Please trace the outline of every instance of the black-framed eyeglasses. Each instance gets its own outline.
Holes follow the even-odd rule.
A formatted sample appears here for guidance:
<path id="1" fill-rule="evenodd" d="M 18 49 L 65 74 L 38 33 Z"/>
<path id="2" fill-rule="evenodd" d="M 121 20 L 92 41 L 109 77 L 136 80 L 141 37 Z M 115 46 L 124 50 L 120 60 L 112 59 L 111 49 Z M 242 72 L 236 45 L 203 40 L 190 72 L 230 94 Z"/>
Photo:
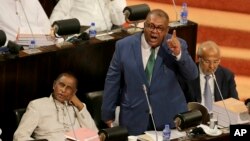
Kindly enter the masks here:
<path id="1" fill-rule="evenodd" d="M 159 33 L 163 32 L 166 28 L 162 26 L 157 26 L 151 23 L 144 23 L 144 27 L 148 29 L 150 30 L 148 31 L 151 31 L 155 30 Z"/>

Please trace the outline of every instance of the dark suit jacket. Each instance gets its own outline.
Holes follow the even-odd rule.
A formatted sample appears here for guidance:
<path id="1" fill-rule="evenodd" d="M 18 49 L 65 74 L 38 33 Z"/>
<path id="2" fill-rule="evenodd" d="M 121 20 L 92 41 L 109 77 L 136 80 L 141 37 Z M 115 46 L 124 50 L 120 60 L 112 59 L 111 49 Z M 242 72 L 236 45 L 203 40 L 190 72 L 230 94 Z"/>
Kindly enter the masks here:
<path id="1" fill-rule="evenodd" d="M 236 84 L 234 78 L 234 74 L 228 69 L 219 65 L 216 71 L 215 72 L 215 76 L 222 94 L 223 99 L 229 98 L 232 97 L 238 99 L 238 94 L 236 88 Z M 200 81 L 200 77 L 199 77 L 194 80 L 188 81 L 179 80 L 183 89 L 187 102 L 201 102 L 201 94 Z M 215 101 L 217 101 L 221 100 L 221 97 L 217 88 L 216 83 L 214 83 L 214 95 Z M 197 66 L 198 68 L 198 63 Z"/>
<path id="2" fill-rule="evenodd" d="M 189 80 L 195 79 L 198 75 L 198 70 L 194 62 L 187 51 L 187 45 L 185 41 L 180 39 L 182 50 L 182 55 L 180 60 L 176 61 L 175 57 L 171 53 L 166 43 L 167 39 L 171 38 L 171 35 L 167 35 L 158 52 L 151 81 L 151 85 L 148 83 L 144 69 L 142 60 L 141 45 L 141 37 L 142 33 L 138 33 L 117 41 L 116 48 L 106 78 L 103 98 L 102 113 L 102 119 L 105 121 L 114 119 L 115 115 L 115 110 L 116 104 L 120 104 L 120 109 L 119 124 L 127 128 L 130 135 L 136 135 L 141 134 L 148 129 L 147 128 L 149 121 L 149 110 L 143 87 L 145 84 L 152 109 L 157 130 L 162 130 L 165 124 L 169 123 L 171 127 L 175 127 L 173 120 L 175 115 L 181 112 L 187 111 L 187 107 L 184 95 L 177 78 L 177 74 Z"/>

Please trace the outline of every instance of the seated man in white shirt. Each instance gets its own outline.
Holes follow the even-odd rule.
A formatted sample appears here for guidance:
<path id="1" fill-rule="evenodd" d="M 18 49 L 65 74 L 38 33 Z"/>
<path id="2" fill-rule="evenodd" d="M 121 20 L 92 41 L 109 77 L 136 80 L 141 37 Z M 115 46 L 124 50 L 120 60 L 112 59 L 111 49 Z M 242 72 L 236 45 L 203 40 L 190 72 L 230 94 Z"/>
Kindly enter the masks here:
<path id="1" fill-rule="evenodd" d="M 85 128 L 90 129 L 97 133 L 98 130 L 93 119 L 87 109 L 86 105 L 80 101 L 76 95 L 77 89 L 77 79 L 73 74 L 69 73 L 61 73 L 54 82 L 53 86 L 53 90 L 52 94 L 48 97 L 41 98 L 31 101 L 28 106 L 24 114 L 16 131 L 15 130 L 13 141 L 25 141 L 35 139 L 46 139 L 49 141 L 65 141 L 65 133 L 71 131 L 73 127 L 75 130 L 81 128 Z"/>
<path id="2" fill-rule="evenodd" d="M 5 1 L 1 1 L 0 10 L 0 29 L 1 29 L 6 33 L 7 39 L 8 40 L 15 41 L 19 33 L 24 34 L 50 34 L 51 28 L 50 22 L 46 14 L 39 1 L 37 0 L 3 0 Z"/>
<path id="3" fill-rule="evenodd" d="M 112 26 L 117 25 L 115 26 L 119 26 L 125 23 L 125 18 L 123 14 L 123 10 L 126 6 L 126 0 L 60 0 L 54 8 L 50 17 L 50 21 L 53 25 L 54 21 L 73 18 L 77 18 L 80 22 L 81 25 L 90 26 L 91 22 L 95 22 L 95 24 L 97 32 L 100 31 L 111 30 Z"/>

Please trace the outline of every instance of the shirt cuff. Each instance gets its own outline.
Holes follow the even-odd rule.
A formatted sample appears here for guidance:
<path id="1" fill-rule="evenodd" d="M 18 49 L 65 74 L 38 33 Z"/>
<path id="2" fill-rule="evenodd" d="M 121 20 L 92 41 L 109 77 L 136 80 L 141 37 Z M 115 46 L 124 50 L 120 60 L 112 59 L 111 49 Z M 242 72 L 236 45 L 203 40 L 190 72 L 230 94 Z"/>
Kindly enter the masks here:
<path id="1" fill-rule="evenodd" d="M 177 61 L 179 61 L 181 59 L 182 51 L 180 51 L 180 54 L 176 56 L 172 53 L 173 56 L 175 56 Z"/>

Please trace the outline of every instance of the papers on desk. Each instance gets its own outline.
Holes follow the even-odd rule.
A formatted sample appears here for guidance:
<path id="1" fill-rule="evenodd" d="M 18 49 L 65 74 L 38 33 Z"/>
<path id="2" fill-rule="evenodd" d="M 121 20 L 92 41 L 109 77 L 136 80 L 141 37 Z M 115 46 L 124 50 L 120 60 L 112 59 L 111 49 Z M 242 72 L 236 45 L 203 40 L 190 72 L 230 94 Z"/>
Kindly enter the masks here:
<path id="1" fill-rule="evenodd" d="M 248 111 L 246 107 L 243 102 L 233 98 L 229 98 L 224 100 L 225 105 L 224 107 L 223 101 L 219 101 L 214 103 L 213 106 L 213 113 L 217 115 L 218 119 L 218 124 L 224 127 L 228 127 L 231 124 L 242 124 L 250 122 L 250 117 L 248 113 Z M 228 115 L 227 113 L 228 110 Z M 226 106 L 226 110 L 225 108 Z"/>
<path id="2" fill-rule="evenodd" d="M 141 135 L 138 136 L 138 140 L 143 141 L 156 141 L 156 132 L 154 131 L 146 131 L 145 134 Z M 171 132 L 170 140 L 171 139 L 175 139 L 179 138 L 184 137 L 186 136 L 186 132 L 182 131 L 184 132 L 181 132 L 176 129 L 172 129 Z M 162 141 L 163 140 L 162 135 L 162 131 L 157 131 L 158 139 L 158 141 Z"/>
<path id="3" fill-rule="evenodd" d="M 55 43 L 55 41 L 51 36 L 42 34 L 34 34 L 33 36 L 30 34 L 19 34 L 17 37 L 16 43 L 20 45 L 26 46 L 30 46 L 29 45 L 32 40 L 35 40 L 35 45 L 38 46 L 45 46 L 54 45 Z"/>
<path id="4" fill-rule="evenodd" d="M 78 128 L 80 129 L 75 129 L 74 133 L 73 131 L 71 131 L 66 133 L 65 135 L 66 141 L 100 141 L 99 137 L 97 132 L 93 130 L 85 128 Z"/>
<path id="5" fill-rule="evenodd" d="M 28 54 L 35 54 L 43 52 L 42 51 L 38 49 L 34 49 L 36 48 L 32 49 L 29 49 L 22 51 Z"/>

